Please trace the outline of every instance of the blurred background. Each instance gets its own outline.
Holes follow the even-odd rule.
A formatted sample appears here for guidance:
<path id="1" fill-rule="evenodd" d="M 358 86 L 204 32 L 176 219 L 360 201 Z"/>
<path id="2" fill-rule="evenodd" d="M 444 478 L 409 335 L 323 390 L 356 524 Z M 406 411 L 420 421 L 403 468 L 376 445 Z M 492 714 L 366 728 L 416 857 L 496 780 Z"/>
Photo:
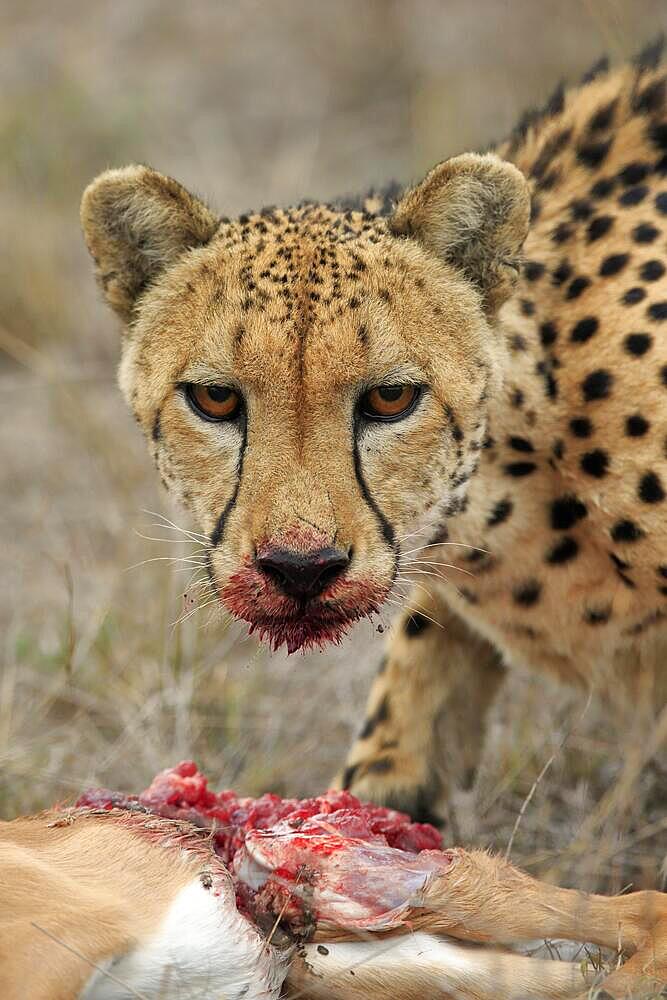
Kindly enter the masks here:
<path id="1" fill-rule="evenodd" d="M 9 816 L 73 797 L 90 782 L 139 791 L 159 768 L 193 755 L 217 785 L 232 784 L 243 792 L 311 793 L 325 789 L 357 728 L 382 641 L 366 624 L 336 653 L 267 657 L 237 629 L 225 629 L 204 611 L 177 626 L 187 576 L 167 558 L 189 551 L 163 517 L 187 528 L 186 515 L 171 508 L 115 385 L 119 330 L 98 296 L 78 225 L 78 202 L 86 182 L 105 167 L 141 161 L 172 174 L 226 215 L 268 203 L 331 197 L 394 179 L 413 180 L 439 159 L 501 139 L 525 107 L 540 103 L 561 78 L 574 82 L 603 52 L 620 61 L 667 28 L 666 0 L 201 0 L 197 2 L 4 0 L 0 6 L 0 397 L 1 535 L 0 814 Z M 667 835 L 665 757 L 644 766 L 645 734 L 610 726 L 600 708 L 543 680 L 515 675 L 497 705 L 480 780 L 472 793 L 455 796 L 451 837 L 504 849 L 519 817 L 512 856 L 538 875 L 614 890 L 655 885 Z"/>

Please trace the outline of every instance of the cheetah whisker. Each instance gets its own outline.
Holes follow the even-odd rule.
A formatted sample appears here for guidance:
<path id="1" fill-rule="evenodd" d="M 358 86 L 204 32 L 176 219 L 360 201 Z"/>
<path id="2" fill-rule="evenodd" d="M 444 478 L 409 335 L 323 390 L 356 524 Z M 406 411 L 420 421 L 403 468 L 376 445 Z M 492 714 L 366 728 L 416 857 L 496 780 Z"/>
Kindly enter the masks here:
<path id="1" fill-rule="evenodd" d="M 213 604 L 219 603 L 219 598 L 216 596 L 193 608 L 183 614 L 171 624 L 172 631 L 178 626 L 182 624 L 195 614 L 203 610 Z"/>
<path id="2" fill-rule="evenodd" d="M 199 558 L 184 556 L 180 557 L 162 556 L 148 558 L 125 568 L 125 573 L 145 565 L 159 561 L 166 561 L 173 565 L 178 563 L 195 565 L 204 568 L 206 564 L 204 558 Z M 187 569 L 188 565 L 180 567 Z"/>
<path id="3" fill-rule="evenodd" d="M 428 548 L 452 545 L 452 546 L 463 547 L 489 555 L 491 554 L 489 550 L 468 543 L 449 541 L 443 541 L 441 542 L 429 543 L 410 550 L 406 550 L 402 555 L 408 555 L 414 552 L 422 551 Z"/>
<path id="4" fill-rule="evenodd" d="M 411 560 L 403 561 L 402 568 L 406 569 L 411 566 L 427 566 L 444 568 L 449 568 L 465 574 L 469 576 L 474 576 L 475 574 L 469 570 L 454 564 L 444 563 L 436 561 L 420 560 L 416 560 Z"/>
<path id="5" fill-rule="evenodd" d="M 448 578 L 444 574 L 436 573 L 432 571 L 421 569 L 413 569 L 405 568 L 405 572 L 401 575 L 403 579 L 410 580 L 413 575 L 426 575 L 450 584 L 454 586 Z"/>
<path id="6" fill-rule="evenodd" d="M 208 544 L 210 540 L 205 534 L 189 530 L 181 527 L 161 513 L 142 508 L 142 512 L 158 519 L 162 522 L 162 526 L 180 533 L 196 541 L 203 540 L 203 544 Z"/>
<path id="7" fill-rule="evenodd" d="M 431 522 L 403 535 L 398 535 L 396 541 L 400 543 L 410 538 L 420 534 L 434 527 L 438 523 L 439 519 L 436 519 Z"/>
<path id="8" fill-rule="evenodd" d="M 150 541 L 181 545 L 187 542 L 191 544 L 196 545 L 204 549 L 206 548 L 206 543 L 197 540 L 178 538 L 167 538 L 159 536 L 152 536 L 145 534 L 138 529 L 134 529 L 134 534 L 141 539 Z M 161 527 L 159 524 L 152 527 Z"/>
<path id="9" fill-rule="evenodd" d="M 396 601 L 388 597 L 385 601 L 401 610 L 406 610 L 413 614 L 417 614 L 421 615 L 433 624 L 442 629 L 445 627 L 439 622 L 428 615 L 419 604 L 415 607 L 403 601 Z"/>
<path id="10" fill-rule="evenodd" d="M 438 580 L 442 583 L 453 588 L 459 597 L 462 597 L 461 592 L 456 585 L 443 574 L 438 574 L 424 570 L 407 570 L 412 574 L 408 576 L 398 573 L 396 577 L 406 583 L 418 586 L 424 586 L 420 582 L 413 580 L 411 576 L 420 575 L 430 576 Z M 433 598 L 429 592 L 429 597 Z"/>

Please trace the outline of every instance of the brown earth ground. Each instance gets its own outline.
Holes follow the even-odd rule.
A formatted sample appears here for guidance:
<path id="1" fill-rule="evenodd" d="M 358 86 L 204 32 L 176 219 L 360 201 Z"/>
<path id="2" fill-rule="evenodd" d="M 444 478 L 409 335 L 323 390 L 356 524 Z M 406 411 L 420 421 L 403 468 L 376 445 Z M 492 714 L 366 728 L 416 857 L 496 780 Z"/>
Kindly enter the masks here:
<path id="1" fill-rule="evenodd" d="M 667 26 L 665 0 L 410 0 L 292 0 L 183 3 L 5 0 L 0 15 L 0 346 L 1 534 L 0 815 L 9 816 L 74 796 L 91 782 L 138 791 L 161 768 L 192 755 L 220 786 L 301 795 L 325 789 L 357 727 L 382 640 L 366 622 L 340 650 L 307 656 L 267 656 L 235 626 L 227 628 L 206 609 L 175 628 L 187 573 L 162 558 L 190 551 L 152 510 L 188 527 L 186 516 L 170 508 L 114 383 L 118 333 L 98 297 L 78 228 L 78 198 L 88 180 L 104 167 L 142 160 L 178 177 L 229 215 L 260 204 L 332 196 L 390 180 L 415 178 L 435 161 L 503 136 L 526 105 L 541 101 L 562 76 L 574 80 L 604 51 L 621 60 Z M 455 796 L 451 838 L 505 849 L 518 819 L 511 856 L 537 875 L 610 891 L 658 884 L 667 837 L 667 760 L 650 757 L 651 734 L 609 723 L 599 706 L 533 677 L 513 676 L 496 710 L 482 773 L 473 794 Z"/>

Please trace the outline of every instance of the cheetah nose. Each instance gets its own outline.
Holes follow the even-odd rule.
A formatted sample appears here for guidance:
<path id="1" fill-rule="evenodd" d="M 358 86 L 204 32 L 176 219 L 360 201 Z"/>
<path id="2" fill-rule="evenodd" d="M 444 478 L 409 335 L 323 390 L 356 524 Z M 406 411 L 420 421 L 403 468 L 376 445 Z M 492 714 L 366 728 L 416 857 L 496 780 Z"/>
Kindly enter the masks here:
<path id="1" fill-rule="evenodd" d="M 341 549 L 330 547 L 305 553 L 301 553 L 286 549 L 275 549 L 268 553 L 256 557 L 256 564 L 261 571 L 275 583 L 282 592 L 288 596 L 301 600 L 306 600 L 316 597 L 341 575 L 350 563 L 350 555 Z"/>

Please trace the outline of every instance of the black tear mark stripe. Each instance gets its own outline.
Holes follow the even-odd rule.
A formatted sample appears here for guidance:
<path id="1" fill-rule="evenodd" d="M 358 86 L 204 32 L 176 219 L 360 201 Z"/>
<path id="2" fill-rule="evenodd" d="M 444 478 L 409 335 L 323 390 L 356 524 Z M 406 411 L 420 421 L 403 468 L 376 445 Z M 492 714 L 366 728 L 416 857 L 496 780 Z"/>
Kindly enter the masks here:
<path id="1" fill-rule="evenodd" d="M 160 440 L 161 436 L 161 409 L 158 409 L 155 416 L 152 428 L 152 440 L 156 443 Z"/>
<path id="2" fill-rule="evenodd" d="M 396 577 L 397 565 L 398 547 L 396 543 L 394 528 L 382 512 L 370 492 L 363 476 L 359 451 L 358 434 L 359 421 L 355 420 L 353 428 L 353 450 L 355 475 L 363 498 L 369 508 L 375 516 L 381 529 L 382 536 L 394 555 L 394 566 L 392 574 L 392 579 Z"/>
<path id="3" fill-rule="evenodd" d="M 243 419 L 242 430 L 242 440 L 237 464 L 236 475 L 236 481 L 233 492 L 218 520 L 210 538 L 211 548 L 214 549 L 222 542 L 227 521 L 236 503 L 240 488 L 247 442 L 247 417 Z"/>

